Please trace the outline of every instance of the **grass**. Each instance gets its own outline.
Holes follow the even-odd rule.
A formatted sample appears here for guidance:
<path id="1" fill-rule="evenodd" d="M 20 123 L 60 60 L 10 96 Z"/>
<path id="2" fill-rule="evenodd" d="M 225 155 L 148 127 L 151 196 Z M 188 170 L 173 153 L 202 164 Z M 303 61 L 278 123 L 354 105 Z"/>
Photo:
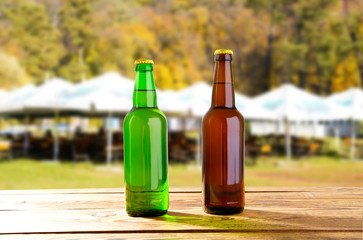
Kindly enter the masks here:
<path id="1" fill-rule="evenodd" d="M 94 188 L 123 187 L 123 169 L 121 164 L 115 164 L 110 167 L 101 164 L 83 163 L 71 164 L 73 163 L 55 163 L 25 159 L 18 159 L 10 162 L 6 160 L 0 160 L 0 189 L 33 189 L 78 188 Z M 363 161 L 345 161 L 330 157 L 314 157 L 288 162 L 282 159 L 276 158 L 262 158 L 257 161 L 258 164 L 254 166 L 246 166 L 245 173 L 245 178 L 246 186 L 359 186 L 363 186 Z M 193 165 L 183 165 L 169 164 L 169 182 L 171 187 L 184 186 L 200 186 L 201 178 L 201 170 Z"/>
<path id="2" fill-rule="evenodd" d="M 275 159 L 266 159 L 260 160 L 258 165 L 254 167 L 247 167 L 246 172 L 246 185 L 253 186 L 350 186 L 363 187 L 363 162 L 346 160 L 341 160 L 337 158 L 323 157 L 315 157 L 313 158 L 299 159 L 301 160 L 288 162 Z"/>

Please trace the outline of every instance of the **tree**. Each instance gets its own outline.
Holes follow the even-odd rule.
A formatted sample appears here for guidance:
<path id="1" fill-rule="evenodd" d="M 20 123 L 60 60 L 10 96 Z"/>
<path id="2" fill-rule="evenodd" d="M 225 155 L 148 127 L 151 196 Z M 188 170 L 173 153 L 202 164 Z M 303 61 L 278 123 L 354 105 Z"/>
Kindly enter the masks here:
<path id="1" fill-rule="evenodd" d="M 25 71 L 20 65 L 18 61 L 15 57 L 7 55 L 7 54 L 2 51 L 0 51 L 0 70 L 1 88 L 10 89 L 16 87 L 17 87 L 28 80 L 28 78 L 26 75 Z"/>
<path id="2" fill-rule="evenodd" d="M 61 60 L 61 65 L 59 69 L 59 74 L 70 80 L 78 81 L 86 78 L 87 74 L 91 74 L 89 68 L 85 62 L 89 50 L 93 42 L 95 37 L 92 30 L 91 19 L 91 9 L 89 0 L 64 0 L 62 6 L 59 11 L 59 19 L 60 29 L 62 33 L 62 41 L 67 53 Z"/>
<path id="3" fill-rule="evenodd" d="M 263 28 L 266 35 L 267 41 L 267 46 L 265 56 L 264 73 L 263 78 L 266 79 L 263 87 L 263 91 L 267 91 L 272 83 L 272 79 L 273 57 L 275 44 L 276 34 L 276 28 L 284 22 L 288 17 L 291 11 L 290 7 L 292 3 L 297 2 L 293 0 L 247 0 L 246 6 L 252 8 L 258 14 L 257 17 L 262 19 L 258 25 Z M 267 21 L 267 26 L 261 21 Z"/>
<path id="4" fill-rule="evenodd" d="M 363 50 L 363 30 L 361 30 L 363 25 L 363 20 L 362 13 L 363 13 L 361 1 L 343 0 L 342 9 L 343 7 L 343 14 L 346 26 L 349 32 L 349 34 L 353 47 L 356 58 L 358 62 L 361 82 L 361 86 L 363 86 L 363 58 L 362 54 Z M 354 10 L 351 9 L 354 8 Z"/>
<path id="5" fill-rule="evenodd" d="M 329 78 L 332 73 L 337 60 L 335 53 L 336 46 L 335 39 L 332 35 L 328 24 L 330 20 L 328 16 L 331 9 L 336 3 L 336 1 L 324 0 L 300 0 L 292 4 L 287 9 L 285 23 L 280 25 L 280 34 L 274 57 L 275 62 L 274 73 L 275 82 L 292 82 L 298 85 L 302 88 L 311 90 L 322 94 L 327 93 L 329 84 Z"/>
<path id="6" fill-rule="evenodd" d="M 11 22 L 6 31 L 11 40 L 8 42 L 8 46 L 12 46 L 16 45 L 20 46 L 20 50 L 18 52 L 21 63 L 36 82 L 40 82 L 47 78 L 55 69 L 62 54 L 62 49 L 59 45 L 59 33 L 55 27 L 49 22 L 49 18 L 45 10 L 44 6 L 30 1 L 10 0 L 6 0 L 1 7 L 1 12 L 3 12 L 4 20 Z"/>
<path id="7" fill-rule="evenodd" d="M 128 1 L 110 0 L 1 0 L 0 4 L 0 50 L 6 55 L 5 60 L 15 57 L 23 70 L 35 82 L 40 82 L 53 74 L 75 81 L 96 76 L 106 71 L 118 71 L 127 77 L 134 78 L 134 60 L 138 58 L 153 58 L 155 62 L 155 83 L 161 89 L 179 89 L 198 81 L 204 81 L 211 83 L 213 75 L 213 50 L 220 48 L 229 48 L 234 51 L 233 62 L 233 71 L 236 89 L 248 95 L 255 95 L 286 82 L 291 82 L 305 89 L 322 94 L 326 94 L 349 87 L 363 84 L 363 30 L 362 5 L 359 0 L 169 0 L 162 1 L 152 0 L 132 0 Z M 10 75 L 2 74 L 11 80 Z"/>

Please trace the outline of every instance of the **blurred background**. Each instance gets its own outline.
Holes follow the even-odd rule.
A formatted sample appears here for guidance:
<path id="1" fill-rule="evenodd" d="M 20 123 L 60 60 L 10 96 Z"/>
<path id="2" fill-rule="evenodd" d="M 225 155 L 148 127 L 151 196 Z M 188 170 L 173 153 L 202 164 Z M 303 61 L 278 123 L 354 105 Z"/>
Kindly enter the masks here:
<path id="1" fill-rule="evenodd" d="M 201 175 L 200 140 L 200 120 L 210 106 L 213 72 L 213 53 L 216 48 L 233 49 L 233 70 L 236 95 L 236 105 L 246 119 L 246 162 L 245 181 L 247 186 L 363 186 L 363 130 L 361 122 L 363 117 L 363 2 L 359 0 L 149 0 L 1 0 L 0 8 L 0 189 L 123 187 L 123 151 L 122 122 L 125 115 L 131 109 L 135 58 L 151 58 L 155 61 L 154 74 L 159 108 L 168 116 L 169 136 L 169 179 L 171 186 L 200 186 Z"/>

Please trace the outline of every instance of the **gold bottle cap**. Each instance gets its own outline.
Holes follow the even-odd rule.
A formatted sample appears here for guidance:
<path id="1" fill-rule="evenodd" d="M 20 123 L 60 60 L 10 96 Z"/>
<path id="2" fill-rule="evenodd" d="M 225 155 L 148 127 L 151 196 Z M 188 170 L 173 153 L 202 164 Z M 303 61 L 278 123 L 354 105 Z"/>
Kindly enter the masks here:
<path id="1" fill-rule="evenodd" d="M 216 51 L 215 49 L 214 55 L 225 54 L 229 54 L 233 55 L 233 51 L 229 49 L 217 49 Z"/>
<path id="2" fill-rule="evenodd" d="M 138 59 L 136 60 L 135 61 L 135 65 L 142 64 L 154 64 L 153 60 L 149 59 Z"/>

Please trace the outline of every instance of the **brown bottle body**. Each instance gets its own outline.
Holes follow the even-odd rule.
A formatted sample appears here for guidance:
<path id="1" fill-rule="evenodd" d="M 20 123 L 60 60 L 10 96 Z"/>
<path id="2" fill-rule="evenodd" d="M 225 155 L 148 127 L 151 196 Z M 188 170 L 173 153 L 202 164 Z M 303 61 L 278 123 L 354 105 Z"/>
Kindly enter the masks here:
<path id="1" fill-rule="evenodd" d="M 244 178 L 244 119 L 240 112 L 235 108 L 234 99 L 234 93 L 231 66 L 231 55 L 215 55 L 215 69 L 212 100 L 212 106 L 203 118 L 202 123 L 202 156 L 203 160 L 202 177 L 202 190 L 204 211 L 213 214 L 233 214 L 242 212 L 245 205 Z"/>

